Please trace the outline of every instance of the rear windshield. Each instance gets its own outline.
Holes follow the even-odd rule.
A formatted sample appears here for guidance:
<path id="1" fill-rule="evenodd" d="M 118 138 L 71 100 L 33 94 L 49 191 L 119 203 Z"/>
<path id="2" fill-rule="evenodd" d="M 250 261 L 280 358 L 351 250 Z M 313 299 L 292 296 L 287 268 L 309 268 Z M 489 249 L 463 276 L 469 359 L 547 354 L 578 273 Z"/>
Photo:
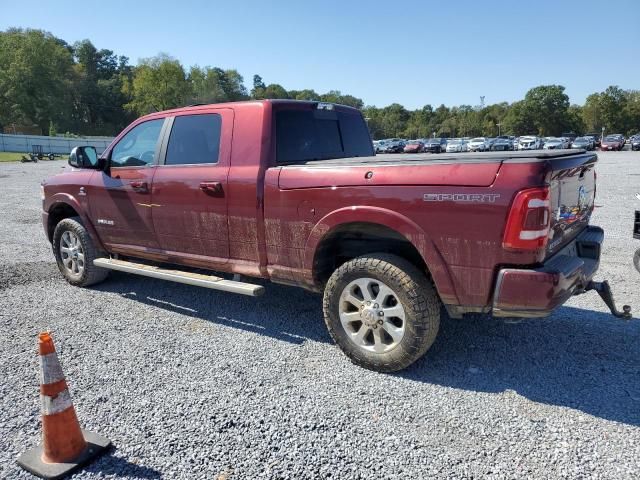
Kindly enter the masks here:
<path id="1" fill-rule="evenodd" d="M 333 110 L 299 109 L 297 110 L 281 110 L 276 112 L 276 155 L 278 164 L 285 164 L 316 160 L 321 160 L 351 157 L 372 156 L 374 153 L 369 133 L 365 121 L 359 113 Z"/>

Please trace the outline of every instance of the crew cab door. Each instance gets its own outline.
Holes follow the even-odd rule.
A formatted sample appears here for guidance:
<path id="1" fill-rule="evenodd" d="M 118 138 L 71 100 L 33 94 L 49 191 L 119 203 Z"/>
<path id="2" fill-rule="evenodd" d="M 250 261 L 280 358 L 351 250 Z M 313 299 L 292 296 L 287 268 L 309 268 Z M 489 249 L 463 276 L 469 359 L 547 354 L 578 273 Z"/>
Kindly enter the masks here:
<path id="1" fill-rule="evenodd" d="M 160 152 L 162 134 L 165 122 L 165 118 L 156 118 L 137 123 L 123 135 L 108 154 L 109 168 L 105 171 L 96 172 L 92 177 L 86 192 L 93 224 L 104 244 L 113 252 L 133 254 L 148 249 L 159 248 L 153 228 L 152 217 L 151 188 Z"/>
<path id="2" fill-rule="evenodd" d="M 185 263 L 213 267 L 229 259 L 229 241 L 227 211 L 227 182 L 229 170 L 233 124 L 233 109 L 208 109 L 170 117 L 162 148 L 164 155 L 155 175 L 152 188 L 153 212 L 153 225 L 161 248 L 168 257 Z"/>

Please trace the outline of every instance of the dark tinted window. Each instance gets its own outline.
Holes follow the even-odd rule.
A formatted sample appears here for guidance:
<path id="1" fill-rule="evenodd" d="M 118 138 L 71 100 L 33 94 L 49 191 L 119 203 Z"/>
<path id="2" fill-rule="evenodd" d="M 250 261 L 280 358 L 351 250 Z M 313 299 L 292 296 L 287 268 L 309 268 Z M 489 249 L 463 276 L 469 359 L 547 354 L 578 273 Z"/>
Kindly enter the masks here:
<path id="1" fill-rule="evenodd" d="M 166 165 L 217 163 L 218 159 L 221 127 L 221 116 L 216 114 L 205 114 L 201 115 L 195 115 L 179 116 L 175 118 L 168 143 L 166 158 Z"/>
<path id="2" fill-rule="evenodd" d="M 276 113 L 276 146 L 278 163 L 291 163 L 303 161 L 318 160 L 359 156 L 369 156 L 374 154 L 368 130 L 362 116 L 357 113 L 349 113 L 330 110 L 304 109 L 306 110 L 281 110 Z"/>

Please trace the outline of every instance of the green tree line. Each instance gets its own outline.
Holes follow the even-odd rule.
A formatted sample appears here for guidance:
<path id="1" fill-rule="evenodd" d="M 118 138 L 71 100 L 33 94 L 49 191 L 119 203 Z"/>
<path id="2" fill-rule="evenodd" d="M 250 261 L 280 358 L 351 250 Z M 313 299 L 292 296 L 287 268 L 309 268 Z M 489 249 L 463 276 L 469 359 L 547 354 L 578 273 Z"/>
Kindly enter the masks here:
<path id="1" fill-rule="evenodd" d="M 0 128 L 14 124 L 26 126 L 35 125 L 44 133 L 67 132 L 88 135 L 114 135 L 139 115 L 189 104 L 226 102 L 253 99 L 292 99 L 331 102 L 352 106 L 362 110 L 374 138 L 418 138 L 435 136 L 494 136 L 499 133 L 518 135 L 526 134 L 559 135 L 563 132 L 599 132 L 603 126 L 609 132 L 632 134 L 640 130 L 640 91 L 611 86 L 604 91 L 590 95 L 583 105 L 572 104 L 562 85 L 537 86 L 528 91 L 522 100 L 511 103 L 504 102 L 485 106 L 460 105 L 451 107 L 426 105 L 420 109 L 410 110 L 396 103 L 383 107 L 365 106 L 363 99 L 334 90 L 321 94 L 311 89 L 289 90 L 276 83 L 266 84 L 260 75 L 253 75 L 251 90 L 247 88 L 238 70 L 207 66 L 185 67 L 176 59 L 164 54 L 142 60 L 134 67 L 127 58 L 107 49 L 97 49 L 88 39 L 71 44 L 44 31 L 12 28 L 0 33 Z"/>

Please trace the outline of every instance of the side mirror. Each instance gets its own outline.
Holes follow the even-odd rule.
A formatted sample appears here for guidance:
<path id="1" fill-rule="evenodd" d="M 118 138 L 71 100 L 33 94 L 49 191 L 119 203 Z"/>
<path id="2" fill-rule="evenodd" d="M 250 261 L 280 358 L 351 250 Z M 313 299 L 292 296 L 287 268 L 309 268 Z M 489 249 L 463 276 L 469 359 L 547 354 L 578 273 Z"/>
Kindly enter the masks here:
<path id="1" fill-rule="evenodd" d="M 80 146 L 78 147 L 74 147 L 70 153 L 68 162 L 72 167 L 79 168 L 98 168 L 98 156 L 95 147 L 91 146 Z"/>

